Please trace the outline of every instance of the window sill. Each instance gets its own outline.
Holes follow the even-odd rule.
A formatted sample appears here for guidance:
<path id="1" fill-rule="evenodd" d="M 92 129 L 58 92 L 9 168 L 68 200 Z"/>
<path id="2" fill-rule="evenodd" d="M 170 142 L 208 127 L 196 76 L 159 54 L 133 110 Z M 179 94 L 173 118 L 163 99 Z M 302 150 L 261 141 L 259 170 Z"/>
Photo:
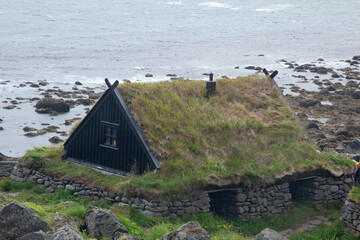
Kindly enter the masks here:
<path id="1" fill-rule="evenodd" d="M 106 148 L 114 150 L 120 150 L 116 147 L 104 144 L 100 144 L 100 146 Z"/>

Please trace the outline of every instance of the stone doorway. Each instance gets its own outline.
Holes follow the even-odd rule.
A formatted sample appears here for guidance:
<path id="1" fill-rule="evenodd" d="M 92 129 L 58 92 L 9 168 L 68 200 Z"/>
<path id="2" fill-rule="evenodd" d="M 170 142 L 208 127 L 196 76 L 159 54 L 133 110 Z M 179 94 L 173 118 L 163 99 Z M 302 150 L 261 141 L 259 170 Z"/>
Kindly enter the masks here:
<path id="1" fill-rule="evenodd" d="M 219 191 L 208 192 L 208 193 L 210 200 L 210 211 L 216 213 L 214 214 L 226 217 L 224 216 L 237 216 L 237 208 L 236 204 L 237 200 L 236 197 L 239 191 L 235 190 L 217 190 Z"/>
<path id="2" fill-rule="evenodd" d="M 315 196 L 314 187 L 315 187 L 314 184 L 315 177 L 308 177 L 310 178 L 299 179 L 295 181 L 289 183 L 290 192 L 292 196 L 292 201 L 303 200 L 314 200 L 314 194 Z"/>

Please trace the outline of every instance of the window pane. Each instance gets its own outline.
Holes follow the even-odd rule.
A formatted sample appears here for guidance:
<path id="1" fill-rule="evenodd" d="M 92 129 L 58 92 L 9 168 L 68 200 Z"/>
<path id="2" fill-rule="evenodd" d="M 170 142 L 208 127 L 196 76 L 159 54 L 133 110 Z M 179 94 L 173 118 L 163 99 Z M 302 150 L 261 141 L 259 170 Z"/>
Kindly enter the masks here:
<path id="1" fill-rule="evenodd" d="M 114 127 L 112 130 L 112 136 L 116 136 L 117 132 L 117 131 Z"/>
<path id="2" fill-rule="evenodd" d="M 105 143 L 109 145 L 110 145 L 111 141 L 111 138 L 110 137 L 106 137 L 106 139 Z"/>
<path id="3" fill-rule="evenodd" d="M 112 145 L 115 146 L 116 146 L 116 138 L 112 138 Z"/>
<path id="4" fill-rule="evenodd" d="M 106 127 L 106 132 L 105 133 L 106 135 L 110 135 L 111 133 L 111 128 L 110 127 Z"/>

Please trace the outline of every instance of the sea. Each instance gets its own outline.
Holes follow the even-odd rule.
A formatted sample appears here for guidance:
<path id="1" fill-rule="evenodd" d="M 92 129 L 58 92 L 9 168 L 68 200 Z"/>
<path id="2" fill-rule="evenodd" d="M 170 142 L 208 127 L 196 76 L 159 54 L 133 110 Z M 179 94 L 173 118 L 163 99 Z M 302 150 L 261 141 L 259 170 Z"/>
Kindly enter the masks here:
<path id="1" fill-rule="evenodd" d="M 59 126 L 59 131 L 67 132 L 71 126 L 64 125 L 64 120 L 76 117 L 83 118 L 88 108 L 79 105 L 68 113 L 54 117 L 35 113 L 34 102 L 19 99 L 40 97 L 43 90 L 30 88 L 28 83 L 46 80 L 49 84 L 47 88 L 71 90 L 77 80 L 83 83 L 82 88 L 98 86 L 95 91 L 102 91 L 101 87 L 105 87 L 104 79 L 137 82 L 170 81 L 171 74 L 181 78 L 195 80 L 207 79 L 206 73 L 214 73 L 215 78 L 245 76 L 256 73 L 244 67 L 253 66 L 280 71 L 275 79 L 280 86 L 285 88 L 283 93 L 292 93 L 285 86 L 292 83 L 305 88 L 293 74 L 281 60 L 292 61 L 300 64 L 315 62 L 324 66 L 335 67 L 349 66 L 340 60 L 350 59 L 355 55 L 360 55 L 360 0 L 354 0 L 220 0 L 216 1 L 196 0 L 50 0 L 0 0 L 0 127 L 5 130 L 0 130 L 0 153 L 16 157 L 22 156 L 26 151 L 35 147 L 53 145 L 47 140 L 58 133 L 51 133 L 31 138 L 25 137 L 23 129 L 26 125 L 40 130 L 49 124 Z M 16 99 L 20 102 L 15 109 L 9 110 L 3 108 Z M 311 79 L 310 73 L 302 73 Z M 68 137 L 60 136 L 64 142 Z M 145 77 L 149 73 L 154 77 Z M 18 87 L 25 83 L 27 87 Z M 319 57 L 325 61 L 319 62 Z"/>
<path id="2" fill-rule="evenodd" d="M 204 73 L 212 72 L 217 76 L 227 75 L 232 77 L 251 74 L 243 67 L 250 65 L 272 68 L 280 68 L 279 60 L 283 59 L 299 62 L 310 62 L 322 58 L 328 63 L 350 58 L 356 54 L 360 54 L 360 0 L 354 0 L 271 0 L 225 0 L 217 1 L 195 0 L 79 0 L 75 1 L 71 0 L 0 0 L 0 79 L 5 80 L 33 81 L 43 79 L 52 82 L 67 82 L 82 81 L 102 84 L 105 77 L 115 80 L 148 81 L 168 80 L 167 74 L 175 74 L 186 79 L 204 79 Z M 152 78 L 145 78 L 146 73 L 152 73 Z"/>

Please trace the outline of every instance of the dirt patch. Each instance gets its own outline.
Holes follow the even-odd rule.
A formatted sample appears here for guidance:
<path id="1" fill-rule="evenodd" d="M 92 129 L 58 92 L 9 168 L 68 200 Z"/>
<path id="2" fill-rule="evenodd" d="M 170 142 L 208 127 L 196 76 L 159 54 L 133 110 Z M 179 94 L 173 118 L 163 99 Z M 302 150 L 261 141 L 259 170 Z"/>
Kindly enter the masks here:
<path id="1" fill-rule="evenodd" d="M 283 231 L 279 232 L 282 236 L 287 237 L 289 237 L 297 233 L 302 232 L 314 230 L 316 228 L 320 225 L 331 225 L 331 223 L 326 217 L 322 216 L 316 216 L 314 217 L 310 217 L 300 222 L 291 228 L 287 229 Z"/>

